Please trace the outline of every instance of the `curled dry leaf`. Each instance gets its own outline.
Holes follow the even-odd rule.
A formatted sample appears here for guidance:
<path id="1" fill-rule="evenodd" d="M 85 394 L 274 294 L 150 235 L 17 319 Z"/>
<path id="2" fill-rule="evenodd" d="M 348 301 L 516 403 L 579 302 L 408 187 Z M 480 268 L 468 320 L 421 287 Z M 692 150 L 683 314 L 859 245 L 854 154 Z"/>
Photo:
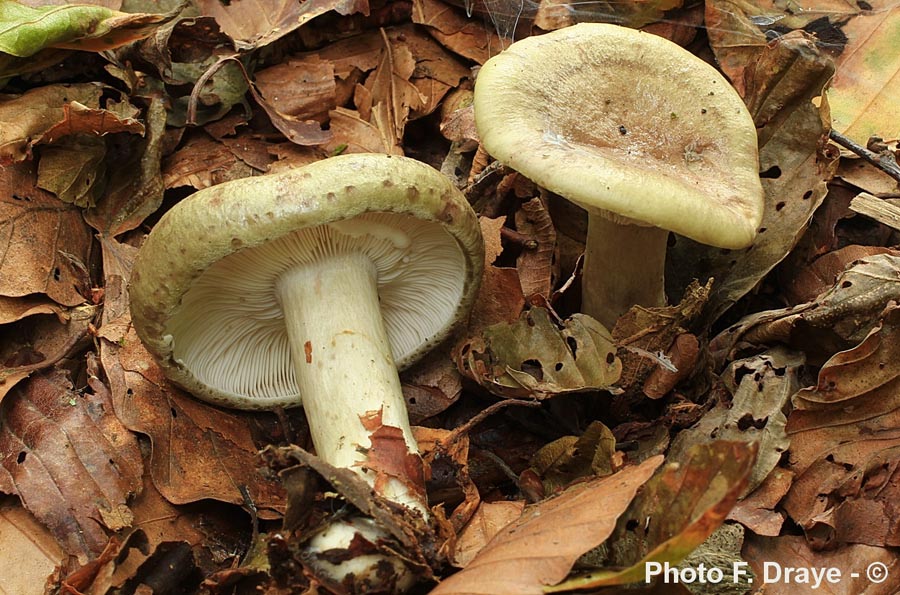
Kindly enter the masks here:
<path id="1" fill-rule="evenodd" d="M 87 339 L 91 325 L 98 311 L 98 307 L 85 305 L 65 310 L 49 310 L 53 315 L 40 315 L 32 316 L 2 329 L 10 338 L 0 346 L 0 400 L 19 382 L 34 372 L 51 367 L 80 348 Z"/>
<path id="2" fill-rule="evenodd" d="M 828 131 L 828 119 L 826 106 L 815 106 L 813 99 L 820 97 L 833 72 L 833 65 L 817 48 L 814 42 L 806 37 L 789 35 L 779 38 L 747 57 L 745 63 L 754 65 L 745 75 L 747 83 L 745 99 L 756 124 L 760 143 L 760 168 L 765 197 L 764 217 L 753 245 L 744 250 L 732 251 L 716 249 L 679 237 L 668 253 L 666 279 L 669 290 L 685 287 L 694 278 L 714 278 L 715 282 L 703 315 L 704 322 L 710 324 L 741 297 L 748 292 L 789 253 L 804 231 L 812 214 L 821 203 L 826 191 L 825 183 L 831 176 L 837 164 L 836 158 L 822 150 Z M 717 55 L 727 60 L 726 48 L 721 48 Z M 740 39 L 738 47 L 746 47 Z"/>
<path id="3" fill-rule="evenodd" d="M 522 314 L 519 320 L 511 324 L 501 323 L 483 329 L 479 336 L 472 337 L 462 345 L 457 356 L 457 365 L 462 374 L 474 380 L 493 393 L 503 397 L 531 397 L 544 398 L 571 392 L 608 389 L 617 382 L 621 373 L 621 362 L 616 356 L 612 338 L 604 327 L 588 316 L 577 314 L 558 325 L 551 320 L 549 310 L 536 307 Z"/>
<path id="4" fill-rule="evenodd" d="M 369 6 L 367 0 L 313 0 L 309 2 L 299 3 L 287 0 L 246 0 L 224 3 L 217 0 L 198 0 L 197 5 L 202 15 L 214 17 L 222 29 L 233 41 L 236 48 L 240 50 L 251 50 L 268 44 L 288 34 L 324 13 L 333 10 L 342 15 L 358 13 L 369 14 Z"/>
<path id="5" fill-rule="evenodd" d="M 531 243 L 526 242 L 516 262 L 523 295 L 530 296 L 537 294 L 549 298 L 555 282 L 559 275 L 557 257 L 556 232 L 549 214 L 540 198 L 535 198 L 523 203 L 516 213 L 516 230 L 530 239 Z"/>
<path id="6" fill-rule="evenodd" d="M 428 27 L 431 34 L 441 45 L 462 56 L 481 64 L 509 45 L 509 41 L 503 40 L 492 27 L 487 27 L 481 19 L 468 19 L 463 11 L 455 10 L 440 0 L 413 0 L 413 22 Z"/>
<path id="7" fill-rule="evenodd" d="M 544 493 L 551 494 L 581 478 L 595 476 L 601 477 L 611 474 L 617 466 L 615 459 L 616 451 L 616 441 L 611 431 L 599 421 L 593 421 L 581 436 L 565 436 L 549 443 L 540 449 L 531 460 L 530 467 L 541 479 Z"/>
<path id="8" fill-rule="evenodd" d="M 707 303 L 713 284 L 710 280 L 704 287 L 693 280 L 685 291 L 680 304 L 655 308 L 635 306 L 619 318 L 611 333 L 618 346 L 623 365 L 623 371 L 618 387 L 626 391 L 643 388 L 651 373 L 659 369 L 665 369 L 677 376 L 692 373 L 696 358 L 684 357 L 686 366 L 678 367 L 673 363 L 668 353 L 675 350 L 674 342 L 697 317 Z"/>
<path id="9" fill-rule="evenodd" d="M 789 417 L 787 429 L 791 442 L 789 469 L 798 475 L 785 501 L 785 509 L 819 547 L 846 541 L 874 545 L 900 545 L 900 534 L 894 521 L 894 503 L 900 499 L 900 454 L 900 330 L 900 307 L 892 302 L 884 312 L 879 323 L 860 344 L 852 349 L 835 354 L 820 370 L 816 386 L 798 391 L 793 399 L 795 408 Z"/>
<path id="10" fill-rule="evenodd" d="M 126 501 L 141 488 L 142 461 L 136 438 L 114 417 L 110 396 L 99 383 L 92 386 L 94 392 L 75 392 L 65 372 L 54 369 L 38 374 L 16 389 L 15 398 L 5 400 L 0 415 L 0 452 L 6 453 L 0 468 L 0 490 L 19 496 L 29 509 L 53 534 L 66 551 L 84 562 L 100 553 L 108 543 L 107 531 L 116 531 L 131 524 L 133 515 Z"/>
<path id="11" fill-rule="evenodd" d="M 662 456 L 655 456 L 636 466 L 627 467 L 612 475 L 575 485 L 557 496 L 526 508 L 520 517 L 502 530 L 458 573 L 446 579 L 431 591 L 431 595 L 518 595 L 543 594 L 546 586 L 555 585 L 564 579 L 580 556 L 601 543 L 610 535 L 622 513 L 632 501 L 638 489 L 647 481 L 662 462 Z"/>
<path id="12" fill-rule="evenodd" d="M 694 445 L 677 460 L 670 460 L 645 486 L 620 518 L 609 544 L 609 569 L 598 570 L 566 581 L 547 591 L 553 592 L 641 582 L 645 580 L 646 564 L 652 561 L 677 565 L 720 526 L 744 489 L 756 455 L 756 447 L 742 442 L 716 441 Z"/>
<path id="13" fill-rule="evenodd" d="M 840 349 L 846 349 L 863 339 L 877 321 L 877 316 L 890 301 L 900 301 L 900 257 L 886 252 L 861 259 L 839 276 L 832 287 L 813 301 L 789 308 L 761 312 L 746 317 L 714 338 L 709 347 L 718 363 L 732 359 L 735 352 L 742 347 L 783 343 L 799 348 L 806 348 L 808 355 L 826 353 L 826 358 Z"/>
<path id="14" fill-rule="evenodd" d="M 730 404 L 719 403 L 702 417 L 696 425 L 678 433 L 668 453 L 677 460 L 694 444 L 722 440 L 759 443 L 758 456 L 748 479 L 743 497 L 759 486 L 778 464 L 790 443 L 785 430 L 791 398 L 800 386 L 798 376 L 805 361 L 802 353 L 793 352 L 782 347 L 775 347 L 760 355 L 733 362 L 723 375 L 723 381 L 733 395 Z"/>

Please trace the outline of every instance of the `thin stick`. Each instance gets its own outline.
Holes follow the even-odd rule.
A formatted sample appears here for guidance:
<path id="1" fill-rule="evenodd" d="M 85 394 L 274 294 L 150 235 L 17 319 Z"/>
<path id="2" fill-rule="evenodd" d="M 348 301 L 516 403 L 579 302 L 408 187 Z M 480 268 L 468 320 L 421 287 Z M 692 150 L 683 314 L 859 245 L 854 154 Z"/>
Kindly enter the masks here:
<path id="1" fill-rule="evenodd" d="M 900 168 L 894 158 L 889 154 L 877 154 L 858 144 L 856 142 L 832 129 L 830 132 L 830 139 L 846 149 L 852 152 L 883 171 L 888 175 L 900 183 Z"/>

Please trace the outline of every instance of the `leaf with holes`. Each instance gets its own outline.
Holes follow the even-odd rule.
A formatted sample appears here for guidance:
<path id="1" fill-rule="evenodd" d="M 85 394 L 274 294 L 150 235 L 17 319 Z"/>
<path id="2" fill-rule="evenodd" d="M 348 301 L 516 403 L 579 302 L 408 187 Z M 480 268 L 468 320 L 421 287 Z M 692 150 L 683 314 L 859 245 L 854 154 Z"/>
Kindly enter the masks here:
<path id="1" fill-rule="evenodd" d="M 141 488 L 142 461 L 136 438 L 114 416 L 109 394 L 101 390 L 81 393 L 74 390 L 66 372 L 54 369 L 36 375 L 15 389 L 15 398 L 5 399 L 0 410 L 0 451 L 5 455 L 0 464 L 0 490 L 20 497 L 30 511 L 50 530 L 66 551 L 83 562 L 101 552 L 108 542 L 108 531 L 116 531 L 131 524 L 132 514 L 127 504 L 127 499 Z"/>
<path id="2" fill-rule="evenodd" d="M 802 36 L 786 35 L 754 52 L 753 68 L 746 73 L 747 85 L 745 99 L 756 124 L 759 138 L 761 175 L 765 194 L 765 209 L 758 235 L 750 247 L 742 250 L 721 250 L 679 237 L 668 255 L 666 276 L 668 293 L 675 295 L 693 279 L 715 278 L 715 282 L 703 319 L 709 324 L 750 290 L 789 253 L 804 231 L 812 214 L 824 199 L 827 181 L 836 169 L 836 155 L 821 152 L 829 128 L 827 107 L 814 104 L 814 99 L 822 97 L 823 89 L 834 71 L 831 61 L 818 50 L 814 42 Z"/>
<path id="3" fill-rule="evenodd" d="M 577 314 L 559 325 L 551 321 L 549 310 L 536 307 L 522 314 L 518 321 L 510 324 L 502 323 L 485 328 L 479 336 L 472 338 L 462 346 L 457 357 L 457 364 L 461 372 L 499 396 L 544 398 L 565 393 L 609 388 L 618 380 L 621 372 L 621 361 L 616 357 L 612 337 L 604 327 L 588 316 Z"/>
<path id="4" fill-rule="evenodd" d="M 744 489 L 756 454 L 755 446 L 740 442 L 717 441 L 706 444 L 698 444 L 682 454 L 678 460 L 670 459 L 644 487 L 618 521 L 616 529 L 610 537 L 608 567 L 567 581 L 546 591 L 555 592 L 641 582 L 645 580 L 646 567 L 649 562 L 677 564 L 708 538 L 722 523 Z"/>
<path id="5" fill-rule="evenodd" d="M 30 294 L 45 294 L 59 304 L 74 307 L 84 302 L 90 286 L 88 270 L 91 236 L 78 208 L 63 203 L 48 193 L 36 187 L 33 163 L 24 163 L 0 169 L 0 236 L 3 240 L 4 249 L 0 256 L 0 295 L 12 297 L 26 296 Z"/>
<path id="6" fill-rule="evenodd" d="M 893 301 L 885 310 L 878 324 L 861 343 L 849 350 L 837 353 L 820 369 L 816 385 L 799 391 L 793 397 L 794 409 L 788 419 L 787 431 L 791 441 L 789 468 L 797 477 L 784 502 L 784 507 L 818 548 L 842 542 L 866 543 L 871 545 L 900 546 L 900 532 L 894 518 L 895 503 L 900 499 L 900 355 L 900 308 Z"/>

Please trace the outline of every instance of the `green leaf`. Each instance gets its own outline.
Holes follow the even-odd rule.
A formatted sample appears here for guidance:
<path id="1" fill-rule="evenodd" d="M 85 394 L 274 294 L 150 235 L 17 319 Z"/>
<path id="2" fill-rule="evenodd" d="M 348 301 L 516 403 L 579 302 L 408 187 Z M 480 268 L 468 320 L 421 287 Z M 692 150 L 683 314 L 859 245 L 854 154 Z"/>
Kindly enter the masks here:
<path id="1" fill-rule="evenodd" d="M 74 4 L 47 6 L 32 8 L 11 0 L 0 0 L 0 52 L 19 57 L 30 57 L 47 48 L 55 48 L 100 51 L 117 47 L 147 36 L 159 25 L 171 19 L 175 14 L 127 14 L 99 6 Z"/>

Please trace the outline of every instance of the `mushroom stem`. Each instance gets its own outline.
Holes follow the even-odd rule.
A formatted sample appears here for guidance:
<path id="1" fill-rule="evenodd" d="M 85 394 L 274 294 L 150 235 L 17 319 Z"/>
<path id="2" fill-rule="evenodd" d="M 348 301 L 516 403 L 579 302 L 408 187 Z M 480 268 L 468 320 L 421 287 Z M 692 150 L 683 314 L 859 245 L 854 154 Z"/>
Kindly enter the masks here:
<path id="1" fill-rule="evenodd" d="M 668 233 L 665 229 L 617 222 L 599 213 L 591 212 L 589 216 L 584 266 L 582 278 L 582 311 L 612 330 L 618 318 L 634 305 L 656 307 L 665 305 L 664 278 L 665 259 Z"/>
<path id="2" fill-rule="evenodd" d="M 277 294 L 284 313 L 298 388 L 309 423 L 313 443 L 319 456 L 332 465 L 357 470 L 371 485 L 375 486 L 375 474 L 360 467 L 366 460 L 366 452 L 371 446 L 370 433 L 362 419 L 381 413 L 381 425 L 400 428 L 409 453 L 417 453 L 417 446 L 410 428 L 400 382 L 380 310 L 374 265 L 366 256 L 356 253 L 331 255 L 315 263 L 295 267 L 282 275 L 277 286 Z M 426 513 L 426 504 L 408 488 L 422 478 L 391 478 L 380 495 Z M 424 494 L 424 486 L 417 486 L 418 494 Z"/>
<path id="3" fill-rule="evenodd" d="M 376 483 L 376 472 L 361 467 L 372 444 L 371 434 L 377 427 L 366 428 L 365 422 L 381 416 L 380 426 L 400 428 L 409 454 L 418 455 L 416 443 L 411 432 L 398 374 L 380 310 L 375 268 L 369 257 L 356 253 L 330 255 L 313 264 L 300 265 L 282 274 L 275 289 L 284 314 L 297 381 L 317 454 L 333 466 L 355 470 L 382 496 L 427 516 L 424 477 L 391 477 Z M 382 585 L 386 561 L 393 563 L 397 590 L 411 586 L 410 575 L 399 560 L 390 560 L 381 555 L 349 556 L 343 563 L 336 564 L 317 558 L 317 554 L 331 550 L 350 550 L 353 532 L 372 543 L 388 535 L 369 520 L 358 518 L 327 527 L 311 540 L 309 550 L 321 571 L 337 582 L 353 581 L 360 591 Z"/>

